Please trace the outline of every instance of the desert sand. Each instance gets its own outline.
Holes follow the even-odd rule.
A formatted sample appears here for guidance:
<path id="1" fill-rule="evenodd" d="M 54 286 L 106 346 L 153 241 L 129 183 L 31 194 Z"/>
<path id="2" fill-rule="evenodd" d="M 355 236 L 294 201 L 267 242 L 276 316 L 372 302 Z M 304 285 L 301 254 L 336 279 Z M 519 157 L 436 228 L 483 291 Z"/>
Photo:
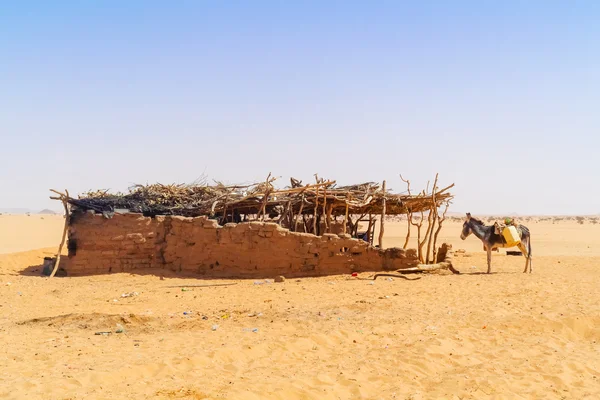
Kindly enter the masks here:
<path id="1" fill-rule="evenodd" d="M 0 216 L 0 380 L 0 398 L 31 399 L 541 399 L 600 399 L 600 225 L 569 220 L 526 221 L 532 233 L 534 261 L 533 274 L 523 274 L 524 258 L 506 255 L 504 249 L 493 255 L 492 275 L 482 274 L 487 269 L 481 243 L 473 237 L 460 241 L 460 221 L 447 221 L 440 238 L 467 252 L 456 255 L 456 266 L 463 274 L 429 274 L 416 281 L 381 278 L 374 282 L 345 276 L 289 279 L 282 283 L 260 283 L 253 280 L 204 280 L 174 276 L 117 274 L 85 277 L 47 278 L 39 275 L 42 258 L 54 254 L 62 231 L 63 217 L 33 216 Z M 403 245 L 405 222 L 387 223 L 385 246 Z M 231 286 L 192 287 L 219 283 L 236 283 Z"/>

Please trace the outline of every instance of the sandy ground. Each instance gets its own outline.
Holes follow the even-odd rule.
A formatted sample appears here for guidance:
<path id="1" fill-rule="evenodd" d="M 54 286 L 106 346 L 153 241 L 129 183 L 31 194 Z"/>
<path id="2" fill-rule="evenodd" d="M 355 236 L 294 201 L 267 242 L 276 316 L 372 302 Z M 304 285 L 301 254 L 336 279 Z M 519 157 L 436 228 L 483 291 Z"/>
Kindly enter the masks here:
<path id="1" fill-rule="evenodd" d="M 0 215 L 0 254 L 19 252 L 40 248 L 53 247 L 58 247 L 64 226 L 64 217 L 55 215 Z"/>
<path id="2" fill-rule="evenodd" d="M 485 257 L 479 241 L 472 237 L 463 242 L 459 239 L 460 223 L 448 223 L 441 234 L 458 249 L 468 250 L 455 261 L 462 275 L 429 274 L 416 281 L 378 279 L 375 283 L 345 276 L 288 280 L 279 284 L 255 284 L 254 280 L 208 281 L 167 276 L 118 274 L 107 276 L 48 279 L 40 276 L 37 266 L 45 255 L 53 255 L 62 230 L 62 217 L 0 217 L 1 246 L 0 253 L 0 343 L 0 398 L 62 399 L 442 399 L 600 399 L 600 225 L 528 221 L 533 236 L 534 274 L 522 274 L 523 258 L 493 253 L 493 274 L 485 275 Z M 386 246 L 403 244 L 404 224 L 391 222 L 386 229 Z M 198 284 L 237 283 L 233 286 L 191 287 Z M 95 335 L 101 331 L 111 331 L 111 335 Z M 138 296 L 120 297 L 134 291 Z M 126 330 L 115 334 L 119 324 Z"/>

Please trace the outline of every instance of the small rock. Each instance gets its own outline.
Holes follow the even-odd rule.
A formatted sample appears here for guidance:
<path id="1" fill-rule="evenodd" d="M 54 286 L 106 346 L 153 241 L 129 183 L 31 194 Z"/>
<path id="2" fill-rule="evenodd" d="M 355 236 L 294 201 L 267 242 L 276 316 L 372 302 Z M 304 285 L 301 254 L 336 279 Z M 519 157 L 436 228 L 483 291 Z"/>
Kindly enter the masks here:
<path id="1" fill-rule="evenodd" d="M 285 282 L 285 277 L 283 276 L 278 276 L 273 280 L 277 283 L 281 283 Z"/>

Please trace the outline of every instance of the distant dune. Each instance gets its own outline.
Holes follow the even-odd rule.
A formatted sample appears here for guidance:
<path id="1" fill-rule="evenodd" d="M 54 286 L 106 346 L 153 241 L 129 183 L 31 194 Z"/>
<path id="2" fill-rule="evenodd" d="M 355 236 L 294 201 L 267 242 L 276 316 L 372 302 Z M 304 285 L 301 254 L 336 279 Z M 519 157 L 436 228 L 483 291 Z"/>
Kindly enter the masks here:
<path id="1" fill-rule="evenodd" d="M 46 209 L 44 209 L 42 210 L 37 214 L 51 215 L 55 215 L 58 213 L 52 210 Z"/>

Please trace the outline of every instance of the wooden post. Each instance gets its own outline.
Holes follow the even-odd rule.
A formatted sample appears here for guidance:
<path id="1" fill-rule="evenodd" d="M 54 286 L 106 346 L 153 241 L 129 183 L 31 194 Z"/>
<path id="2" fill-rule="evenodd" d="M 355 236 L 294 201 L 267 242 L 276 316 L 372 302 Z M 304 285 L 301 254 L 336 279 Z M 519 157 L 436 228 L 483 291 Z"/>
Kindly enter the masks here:
<path id="1" fill-rule="evenodd" d="M 343 227 L 343 233 L 346 234 L 347 232 L 348 217 L 349 209 L 349 205 L 348 203 L 349 199 L 349 195 L 347 192 L 346 197 L 345 214 L 344 218 Z"/>
<path id="2" fill-rule="evenodd" d="M 287 214 L 288 222 L 288 228 L 291 232 L 292 228 L 292 225 L 294 221 L 294 218 L 293 205 L 291 200 L 289 200 L 288 203 L 288 210 Z"/>
<path id="3" fill-rule="evenodd" d="M 436 196 L 437 185 L 438 179 L 438 173 L 436 173 L 432 191 L 432 206 L 430 210 L 430 214 L 428 220 L 429 224 L 431 224 L 431 229 L 432 230 L 428 231 L 429 235 L 427 246 L 426 260 L 426 264 L 429 264 L 430 260 L 430 254 L 435 225 L 437 221 L 438 211 Z"/>
<path id="4" fill-rule="evenodd" d="M 269 190 L 267 190 L 264 195 L 263 200 L 263 202 L 258 216 L 262 219 L 260 220 L 263 221 L 264 223 L 266 211 L 266 206 L 268 201 L 269 195 Z M 262 212 L 262 216 L 261 218 L 261 214 Z"/>
<path id="5" fill-rule="evenodd" d="M 291 213 L 291 200 L 288 200 L 288 201 L 281 216 L 278 221 L 279 225 L 282 226 L 285 221 L 287 217 L 288 229 L 292 230 L 291 229 L 292 220 Z"/>
<path id="6" fill-rule="evenodd" d="M 317 222 L 318 202 L 319 188 L 317 185 L 316 191 L 314 208 L 313 221 L 313 234 L 316 235 L 317 235 Z"/>
<path id="7" fill-rule="evenodd" d="M 327 205 L 326 219 L 326 229 L 327 233 L 331 233 L 331 218 L 333 206 L 333 202 L 332 202 Z"/>
<path id="8" fill-rule="evenodd" d="M 350 215 L 348 215 L 347 220 L 347 224 L 349 227 L 349 233 L 352 237 L 356 237 L 357 236 L 355 232 L 354 224 Z"/>
<path id="9" fill-rule="evenodd" d="M 372 229 L 373 221 L 372 214 L 369 214 L 369 220 L 367 234 L 367 241 L 371 246 L 373 242 L 372 233 Z"/>
<path id="10" fill-rule="evenodd" d="M 261 211 L 262 213 L 262 220 L 264 223 L 266 211 L 266 206 L 268 201 L 269 195 L 271 191 L 270 184 L 271 173 L 270 172 L 265 182 L 265 191 L 261 208 L 257 216 L 257 221 L 261 216 Z"/>
<path id="11" fill-rule="evenodd" d="M 409 243 L 411 231 L 411 227 L 413 219 L 413 215 L 412 211 L 409 206 L 406 208 L 407 214 L 407 233 L 405 241 L 403 248 L 407 249 Z M 401 174 L 400 175 L 401 180 L 407 184 L 407 191 L 409 196 L 411 196 L 410 180 L 405 180 Z"/>
<path id="12" fill-rule="evenodd" d="M 58 269 L 60 262 L 61 253 L 65 242 L 69 226 L 70 220 L 70 216 L 69 209 L 67 201 L 69 197 L 68 191 L 65 189 L 66 197 L 61 195 L 61 199 L 65 210 L 65 225 L 63 231 L 61 242 L 59 246 L 57 255 L 55 263 L 53 270 L 50 275 L 50 278 L 54 277 Z"/>
<path id="13" fill-rule="evenodd" d="M 383 195 L 382 204 L 381 219 L 380 223 L 379 242 L 379 248 L 382 250 L 383 246 L 384 224 L 386 212 L 386 182 L 384 179 L 382 187 Z"/>
<path id="14" fill-rule="evenodd" d="M 438 215 L 438 226 L 433 239 L 433 254 L 432 259 L 433 263 L 435 263 L 439 262 L 437 259 L 438 254 L 438 250 L 436 247 L 437 239 L 440 232 L 442 228 L 442 225 L 446 218 L 446 214 L 449 207 L 449 205 L 450 201 L 448 199 L 445 204 L 445 209 L 441 218 Z"/>
<path id="15" fill-rule="evenodd" d="M 329 232 L 329 222 L 327 216 L 327 204 L 326 191 L 326 187 L 324 187 L 323 192 L 323 202 L 322 211 L 324 222 L 325 227 L 324 232 Z"/>
<path id="16" fill-rule="evenodd" d="M 302 217 L 303 213 L 302 215 L 304 204 L 304 194 L 302 194 L 300 208 L 298 214 L 295 219 L 294 224 L 294 231 L 296 232 L 298 231 L 297 227 L 298 221 L 298 217 Z M 306 226 L 304 230 L 306 233 Z"/>

